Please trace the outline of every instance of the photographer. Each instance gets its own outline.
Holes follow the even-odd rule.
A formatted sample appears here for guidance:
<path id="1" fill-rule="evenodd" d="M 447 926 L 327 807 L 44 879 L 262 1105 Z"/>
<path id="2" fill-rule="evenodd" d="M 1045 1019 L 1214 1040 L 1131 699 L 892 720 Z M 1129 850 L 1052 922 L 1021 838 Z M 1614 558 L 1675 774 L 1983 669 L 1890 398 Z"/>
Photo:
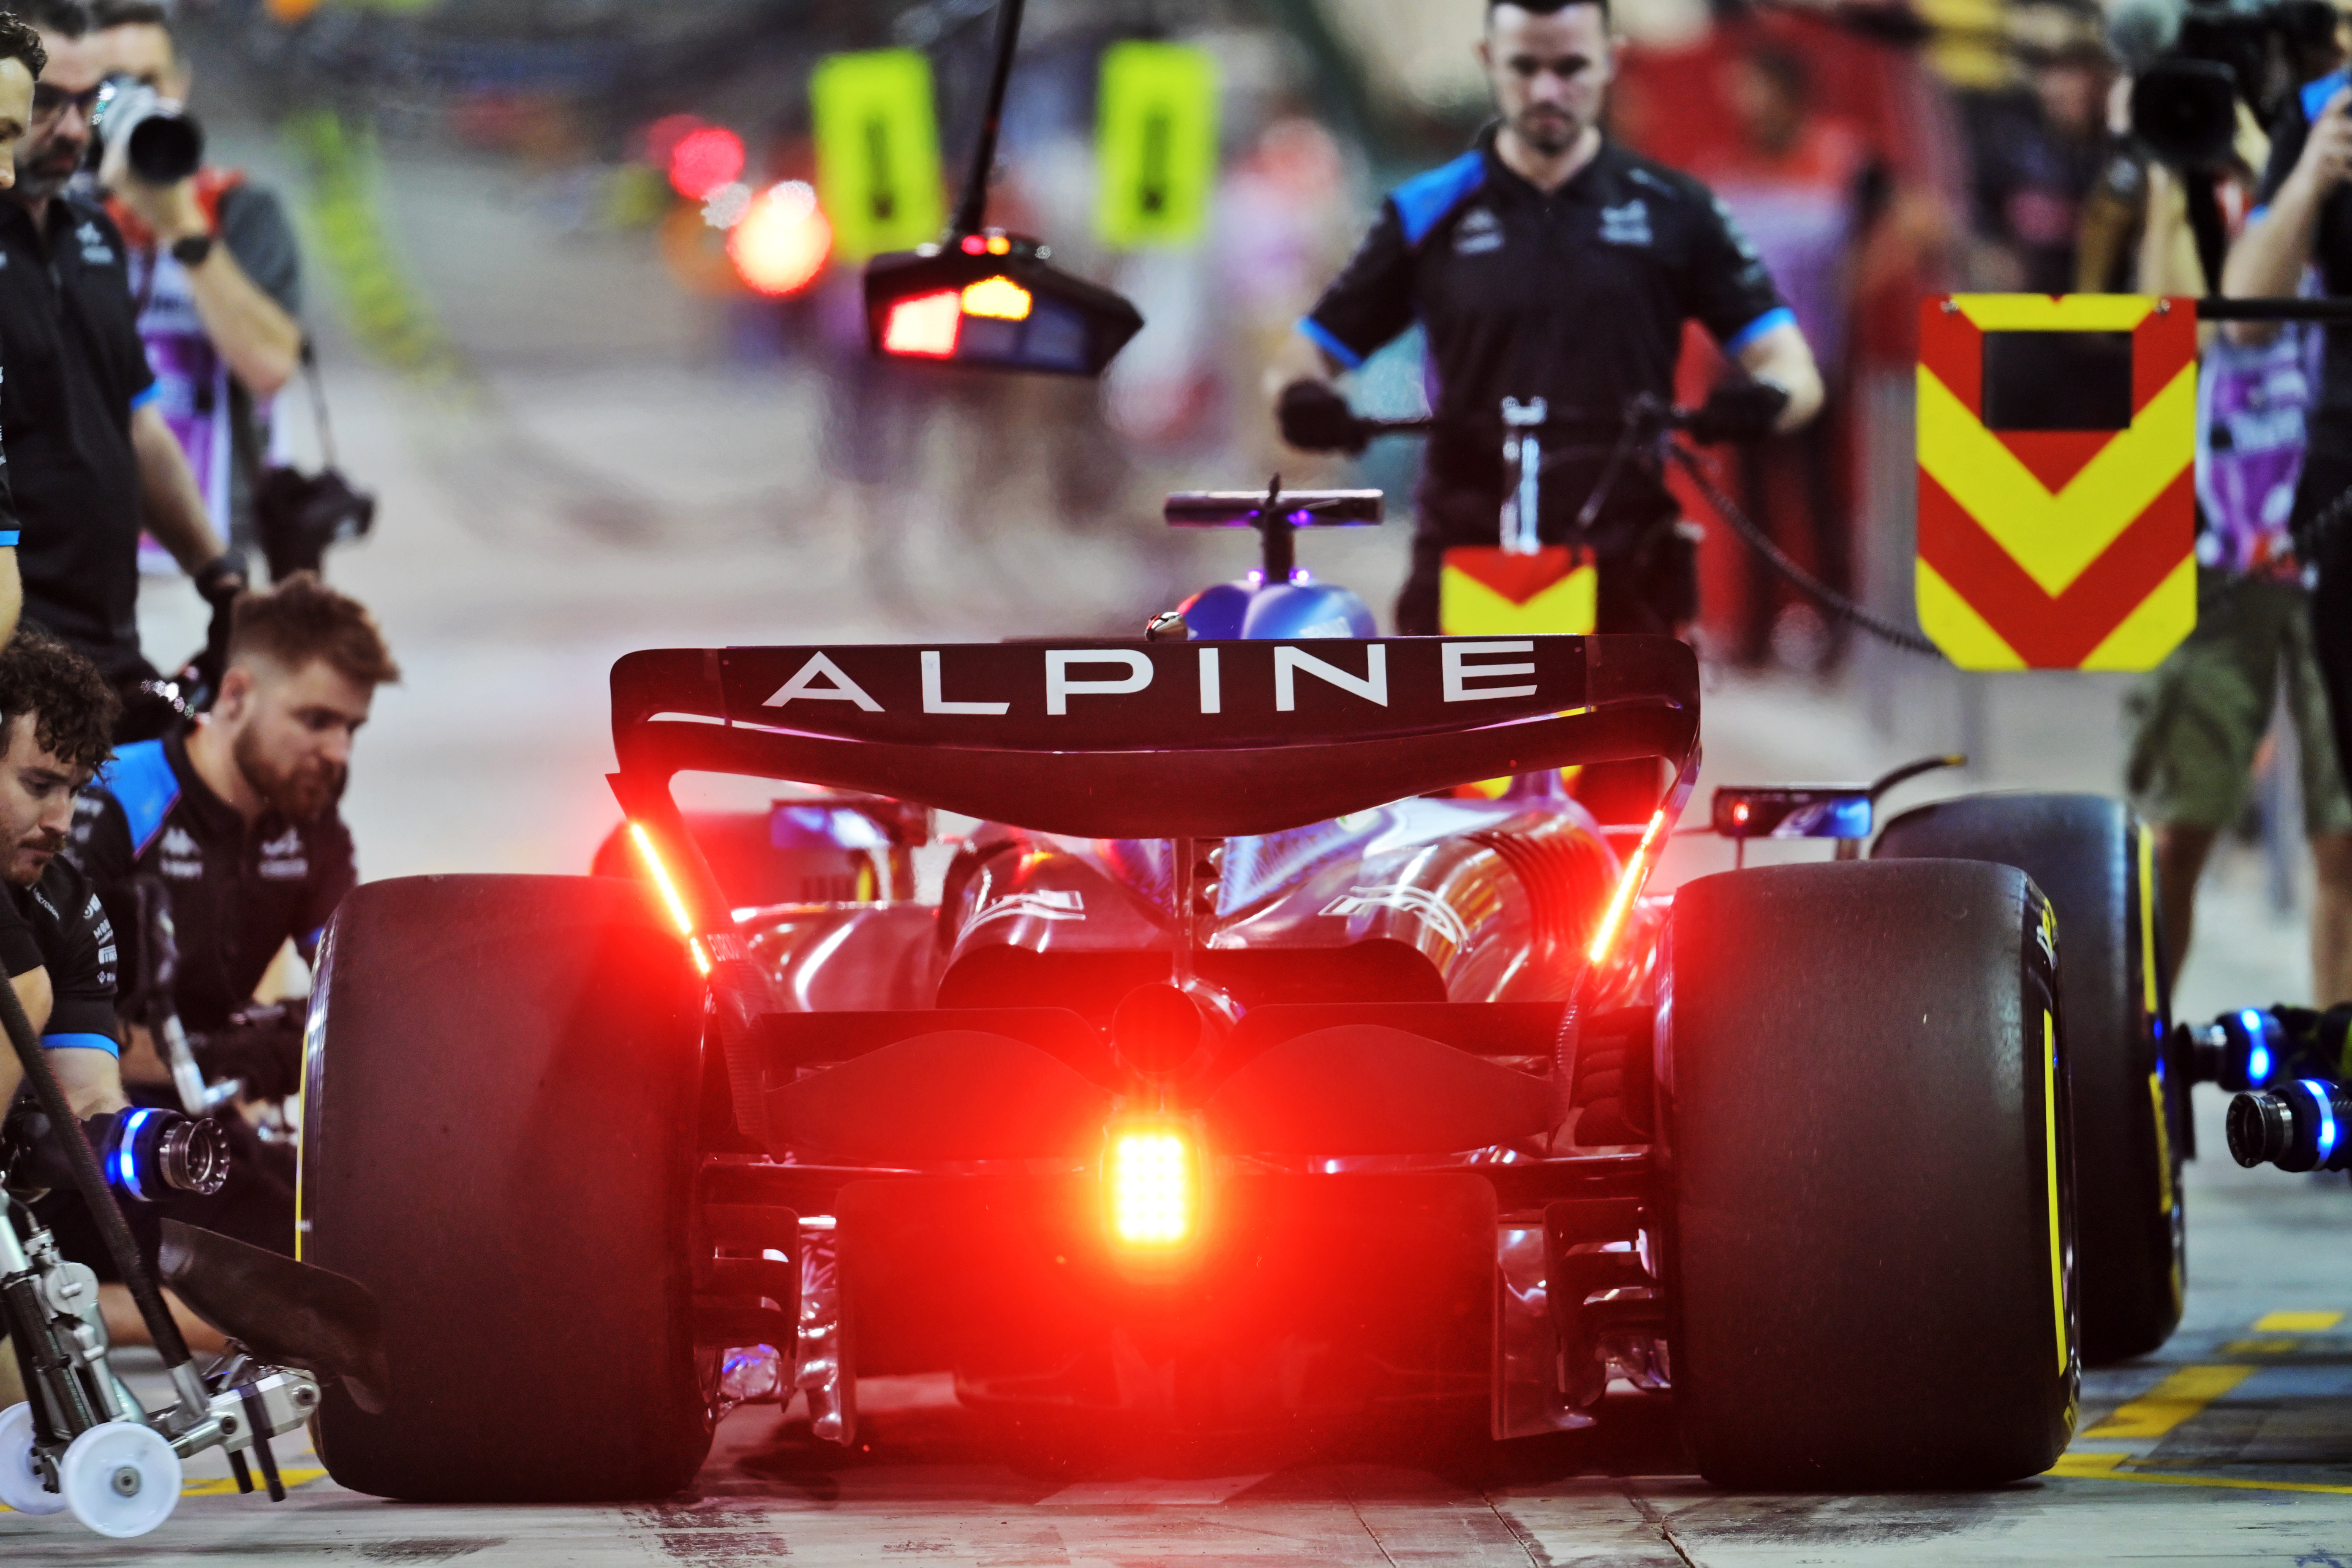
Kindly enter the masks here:
<path id="1" fill-rule="evenodd" d="M 368 719 L 375 687 L 400 675 L 368 612 L 307 573 L 238 599 L 219 697 L 207 716 L 154 740 L 124 746 L 77 807 L 71 850 L 115 921 L 126 974 L 142 973 L 150 930 L 139 912 L 138 881 L 159 882 L 177 941 L 175 976 L 164 1004 L 190 1034 L 196 1060 L 210 1079 L 241 1080 L 246 1102 L 285 1100 L 299 1089 L 301 1012 L 257 1005 L 254 991 L 289 940 L 309 962 L 335 907 L 357 880 L 351 837 L 338 814 L 354 733 Z M 291 1150 L 237 1131 L 230 1183 L 216 1197 L 172 1199 L 174 1216 L 285 1253 L 293 1246 Z M 128 1027 L 125 1072 L 140 1100 L 173 1104 L 172 1076 L 143 1021 Z"/>
<path id="2" fill-rule="evenodd" d="M 2136 808 L 2152 824 L 2168 981 L 2178 975 L 2193 933 L 2193 905 L 2201 871 L 2221 832 L 2238 817 L 2249 792 L 2256 756 L 2283 689 L 2300 742 L 2302 809 L 2316 879 L 2309 936 L 2314 993 L 2324 1005 L 2352 999 L 2352 795 L 2347 795 L 2313 647 L 2312 616 L 2284 505 L 2305 456 L 2305 422 L 2315 365 L 2305 329 L 2267 343 L 2237 343 L 2207 328 L 2198 416 L 2199 614 L 2196 628 L 2126 700 L 2131 739 L 2126 781 Z M 2188 211 L 2191 180 L 2216 181 L 2222 213 L 2248 209 L 2268 147 L 2247 112 L 2228 161 L 2184 173 L 2157 160 L 2147 164 L 2137 283 L 2141 293 L 2195 296 L 2208 291 Z"/>
<path id="3" fill-rule="evenodd" d="M 2308 268 L 2316 268 L 2325 295 L 2352 297 L 2352 199 L 2346 184 L 2352 172 L 2352 89 L 2341 69 L 2305 87 L 2273 127 L 2271 153 L 2257 209 L 2223 269 L 2223 292 L 2234 297 L 2275 297 L 2296 293 Z M 2313 642 L 2325 683 L 2339 765 L 2350 775 L 2346 742 L 2352 735 L 2352 329 L 2330 326 L 2325 332 L 2318 400 L 2308 416 L 2308 448 L 2293 510 L 2296 552 L 2309 571 Z M 2257 343 L 2275 335 L 2276 327 L 2246 323 L 2230 329 L 2234 341 Z"/>
<path id="4" fill-rule="evenodd" d="M 153 669 L 141 655 L 136 621 L 139 542 L 142 525 L 191 574 L 225 633 L 226 607 L 244 583 L 242 564 L 223 552 L 182 448 L 157 404 L 161 394 L 138 331 L 121 237 L 99 203 L 70 188 L 88 158 L 106 65 L 86 8 L 74 0 L 44 0 L 22 6 L 47 57 L 26 135 L 16 149 L 14 187 L 0 203 L 0 345 L 5 345 L 6 375 L 0 383 L 0 426 L 6 433 L 11 488 L 26 531 L 20 551 L 26 615 L 89 657 L 125 700 L 118 740 L 156 735 L 175 712 Z"/>
<path id="5" fill-rule="evenodd" d="M 236 170 L 205 165 L 177 180 L 159 184 L 143 177 L 127 155 L 127 137 L 114 137 L 100 171 L 111 215 L 130 245 L 130 283 L 139 305 L 138 327 L 161 390 L 158 406 L 185 452 L 215 531 L 242 550 L 254 547 L 253 490 L 268 446 L 268 403 L 297 370 L 301 351 L 299 261 L 294 237 L 276 194 Z M 177 57 L 166 7 L 151 0 L 100 0 L 92 8 L 95 40 L 111 77 L 129 79 L 153 96 L 163 112 L 175 112 L 187 98 L 191 74 Z"/>

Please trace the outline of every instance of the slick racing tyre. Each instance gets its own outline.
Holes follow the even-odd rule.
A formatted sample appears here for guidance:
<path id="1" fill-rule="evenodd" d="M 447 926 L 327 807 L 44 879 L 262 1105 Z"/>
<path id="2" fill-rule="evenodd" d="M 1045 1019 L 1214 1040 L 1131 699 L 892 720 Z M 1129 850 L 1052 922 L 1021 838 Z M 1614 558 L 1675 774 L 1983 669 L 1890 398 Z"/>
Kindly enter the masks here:
<path id="1" fill-rule="evenodd" d="M 1886 826 L 1873 852 L 1875 858 L 1979 859 L 2013 866 L 2028 874 L 2055 908 L 2063 1015 L 2074 1114 L 2084 1354 L 2093 1365 L 2143 1355 L 2160 1348 L 2181 1320 L 2185 1262 L 2179 1151 L 2169 1132 L 2178 1109 L 2167 1101 L 2186 1087 L 2167 1085 L 2158 1071 L 2160 1044 L 2170 1016 L 2157 954 L 2149 835 L 2126 805 L 2097 795 L 2016 794 L 1955 799 L 1911 811 Z"/>
<path id="2" fill-rule="evenodd" d="M 1685 1439 L 1701 1472 L 1720 1485 L 1838 1489 L 1994 1484 L 2045 1471 L 2070 1440 L 2079 1379 L 2072 1303 L 2070 1154 L 2051 968 L 2040 939 L 2047 904 L 2021 872 L 1984 863 L 1941 862 L 1800 864 L 1715 875 L 1681 888 L 1671 912 L 1659 1080 L 1666 1199 L 1664 1213 L 1673 1381 Z"/>
<path id="3" fill-rule="evenodd" d="M 707 1455 L 712 1424 L 693 1357 L 688 1226 L 704 993 L 675 930 L 659 920 L 636 884 L 614 879 L 449 875 L 368 883 L 343 900 L 321 955 L 310 1021 L 300 1168 L 303 1258 L 366 1284 L 381 1301 L 391 1380 L 383 1413 L 370 1415 L 339 1386 L 326 1396 L 316 1426 L 319 1453 L 335 1480 L 360 1492 L 424 1501 L 591 1500 L 664 1496 L 687 1483 Z"/>

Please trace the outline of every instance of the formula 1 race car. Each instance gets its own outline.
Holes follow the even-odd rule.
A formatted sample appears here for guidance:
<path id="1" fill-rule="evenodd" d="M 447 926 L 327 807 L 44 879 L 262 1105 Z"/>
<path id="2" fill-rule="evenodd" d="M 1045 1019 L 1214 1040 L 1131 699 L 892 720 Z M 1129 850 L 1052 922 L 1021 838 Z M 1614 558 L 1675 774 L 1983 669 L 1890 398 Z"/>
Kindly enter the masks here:
<path id="1" fill-rule="evenodd" d="M 856 1376 L 947 1370 L 967 1405 L 1169 1433 L 1460 1416 L 1482 1442 L 1587 1426 L 1613 1378 L 1672 1394 L 1692 1456 L 1717 1482 L 1780 1486 L 1994 1483 L 2046 1469 L 2071 1437 L 2081 1361 L 2152 1350 L 2180 1315 L 2179 1215 L 2146 836 L 2120 805 L 2086 796 L 1997 795 L 1941 802 L 1873 830 L 1871 787 L 1720 791 L 1713 820 L 1732 836 L 1838 838 L 1838 859 L 1738 869 L 1644 895 L 1699 767 L 1699 675 L 1685 644 L 1649 636 L 1391 638 L 1328 635 L 1251 609 L 1251 637 L 1192 639 L 1168 616 L 1148 639 L 653 650 L 624 657 L 611 678 L 627 877 L 444 876 L 369 883 L 345 900 L 326 939 L 310 1018 L 301 1168 L 303 1257 L 375 1293 L 389 1365 L 378 1409 L 331 1388 L 315 1430 L 322 1460 L 348 1488 L 419 1500 L 658 1496 L 690 1479 L 730 1398 L 720 1368 L 731 1348 L 779 1346 L 822 1438 L 855 1440 Z M 670 791 L 682 771 L 753 775 L 838 791 L 744 822 L 687 818 Z M 1562 768 L 1662 758 L 1674 781 L 1646 823 L 1598 823 L 1561 784 Z M 930 901 L 901 859 L 929 832 L 929 807 L 976 819 Z M 1283 542 L 1318 499 L 1269 495 L 1252 521 Z"/>

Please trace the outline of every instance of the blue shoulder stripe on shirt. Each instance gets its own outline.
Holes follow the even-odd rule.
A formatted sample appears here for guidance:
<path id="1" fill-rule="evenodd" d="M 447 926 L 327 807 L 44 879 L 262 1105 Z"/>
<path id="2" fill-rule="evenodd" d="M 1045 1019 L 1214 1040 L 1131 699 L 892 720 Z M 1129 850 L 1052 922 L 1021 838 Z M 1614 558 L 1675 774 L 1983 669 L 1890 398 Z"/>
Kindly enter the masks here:
<path id="1" fill-rule="evenodd" d="M 1722 342 L 1724 353 L 1736 355 L 1762 335 L 1780 326 L 1797 324 L 1797 319 L 1792 310 L 1784 306 L 1767 310 Z"/>
<path id="2" fill-rule="evenodd" d="M 80 1048 L 102 1050 L 119 1058 L 121 1052 L 120 1045 L 111 1037 L 100 1033 L 62 1033 L 44 1036 L 41 1042 L 47 1049 Z"/>
<path id="3" fill-rule="evenodd" d="M 2352 68 L 2343 70 L 2331 70 L 2315 82 L 2305 82 L 2303 86 L 2303 120 L 2309 124 L 2319 122 L 2319 115 L 2326 113 L 2328 101 L 2352 81 Z"/>
<path id="4" fill-rule="evenodd" d="M 2306 123 L 2315 122 L 2336 94 L 2352 81 L 2352 69 L 2339 68 L 2334 72 L 2305 84 L 2300 91 L 2301 105 Z"/>
<path id="5" fill-rule="evenodd" d="M 134 411 L 144 407 L 159 399 L 164 391 L 160 381 L 152 381 L 145 387 L 131 396 L 128 406 Z"/>
<path id="6" fill-rule="evenodd" d="M 1365 358 L 1309 315 L 1299 320 L 1296 329 L 1344 366 L 1351 370 L 1360 368 Z"/>
<path id="7" fill-rule="evenodd" d="M 144 852 L 181 795 L 181 787 L 160 740 L 148 740 L 119 747 L 100 775 L 100 784 L 121 807 L 125 815 L 133 858 Z"/>
<path id="8" fill-rule="evenodd" d="M 1397 209 L 1406 241 L 1417 246 L 1446 216 L 1483 185 L 1486 174 L 1484 152 L 1475 150 L 1404 183 L 1391 193 L 1390 199 Z"/>
<path id="9" fill-rule="evenodd" d="M 20 538 L 20 531 L 15 530 L 0 531 L 0 547 L 14 548 L 18 545 Z"/>

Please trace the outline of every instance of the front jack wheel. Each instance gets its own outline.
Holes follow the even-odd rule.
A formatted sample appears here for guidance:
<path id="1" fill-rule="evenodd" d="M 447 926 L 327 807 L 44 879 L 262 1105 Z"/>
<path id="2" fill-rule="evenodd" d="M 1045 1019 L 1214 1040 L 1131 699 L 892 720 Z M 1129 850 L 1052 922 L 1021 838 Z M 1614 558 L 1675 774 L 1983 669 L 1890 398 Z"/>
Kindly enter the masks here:
<path id="1" fill-rule="evenodd" d="M 35 1425 L 29 1404 L 20 1403 L 0 1413 L 0 1504 L 21 1513 L 36 1516 L 53 1514 L 68 1507 L 63 1495 L 47 1489 L 33 1464 Z"/>
<path id="2" fill-rule="evenodd" d="M 135 1422 L 115 1421 L 90 1428 L 72 1440 L 59 1466 L 60 1490 L 77 1520 L 97 1534 L 121 1539 L 142 1536 L 161 1525 L 177 1507 L 183 1479 L 182 1462 L 168 1441 L 152 1428 Z"/>

